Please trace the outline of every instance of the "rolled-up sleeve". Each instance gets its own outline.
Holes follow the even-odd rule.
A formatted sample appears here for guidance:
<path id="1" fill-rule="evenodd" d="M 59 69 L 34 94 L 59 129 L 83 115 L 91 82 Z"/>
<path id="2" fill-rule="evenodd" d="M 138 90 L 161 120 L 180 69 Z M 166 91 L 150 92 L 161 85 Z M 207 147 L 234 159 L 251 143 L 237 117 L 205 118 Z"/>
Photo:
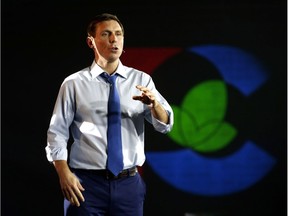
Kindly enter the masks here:
<path id="1" fill-rule="evenodd" d="M 167 133 L 171 131 L 173 127 L 174 119 L 173 111 L 166 110 L 167 114 L 168 114 L 169 120 L 168 124 L 166 124 L 162 122 L 157 119 L 151 114 L 152 122 L 152 124 L 156 131 L 163 133 Z"/>
<path id="2" fill-rule="evenodd" d="M 54 108 L 53 113 L 47 133 L 47 145 L 45 148 L 47 159 L 51 162 L 57 160 L 67 160 L 68 156 L 67 144 L 69 139 L 69 128 L 71 123 L 73 119 L 74 114 L 72 104 L 73 104 L 71 95 L 73 95 L 65 83 L 64 82 L 61 86 Z"/>

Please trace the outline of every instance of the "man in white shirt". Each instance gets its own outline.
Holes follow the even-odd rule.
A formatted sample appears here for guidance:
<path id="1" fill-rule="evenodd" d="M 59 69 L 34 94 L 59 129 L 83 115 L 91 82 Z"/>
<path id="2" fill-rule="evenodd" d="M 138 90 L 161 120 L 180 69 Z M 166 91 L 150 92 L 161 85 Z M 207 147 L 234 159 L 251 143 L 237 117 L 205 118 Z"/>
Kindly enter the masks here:
<path id="1" fill-rule="evenodd" d="M 166 133 L 172 130 L 174 119 L 171 107 L 162 95 L 158 92 L 150 75 L 146 73 L 130 67 L 124 66 L 119 59 L 123 51 L 124 39 L 124 27 L 115 15 L 105 13 L 97 16 L 89 24 L 87 30 L 87 44 L 94 52 L 95 57 L 92 65 L 67 77 L 61 85 L 47 134 L 47 145 L 45 149 L 48 161 L 53 163 L 57 172 L 64 197 L 64 213 L 69 216 L 73 215 L 78 216 L 92 215 L 143 216 L 143 204 L 146 191 L 145 185 L 136 168 L 142 166 L 145 161 L 144 144 L 144 124 L 145 120 L 152 124 L 156 131 Z M 102 76 L 103 72 L 111 76 L 117 76 L 115 85 L 120 98 L 121 118 L 122 161 L 123 169 L 119 174 L 113 175 L 107 168 L 107 121 L 107 106 L 110 89 L 110 83 Z M 71 134 L 73 141 L 70 152 L 68 151 L 67 144 Z"/>

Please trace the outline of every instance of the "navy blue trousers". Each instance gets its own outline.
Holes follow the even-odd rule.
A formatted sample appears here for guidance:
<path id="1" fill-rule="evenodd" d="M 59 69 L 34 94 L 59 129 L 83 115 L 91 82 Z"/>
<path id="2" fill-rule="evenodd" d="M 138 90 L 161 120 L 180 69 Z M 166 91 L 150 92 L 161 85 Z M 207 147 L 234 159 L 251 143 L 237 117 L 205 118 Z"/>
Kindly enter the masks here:
<path id="1" fill-rule="evenodd" d="M 146 187 L 145 183 L 142 178 L 137 171 L 136 176 L 124 177 L 117 179 L 108 179 L 104 176 L 96 175 L 91 172 L 83 170 L 73 170 L 74 174 L 78 177 L 80 182 L 86 191 L 82 192 L 86 202 L 81 202 L 79 207 L 71 205 L 68 200 L 64 199 L 64 215 L 67 216 L 143 216 L 143 208 L 146 191 Z"/>

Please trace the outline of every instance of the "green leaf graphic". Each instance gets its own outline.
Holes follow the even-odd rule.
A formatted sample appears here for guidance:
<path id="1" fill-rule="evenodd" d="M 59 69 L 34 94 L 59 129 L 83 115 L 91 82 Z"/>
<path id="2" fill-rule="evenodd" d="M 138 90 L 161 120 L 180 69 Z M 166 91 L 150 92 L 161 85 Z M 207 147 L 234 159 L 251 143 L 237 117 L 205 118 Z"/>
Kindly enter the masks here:
<path id="1" fill-rule="evenodd" d="M 227 104 L 227 100 L 226 87 L 224 81 L 215 80 L 211 80 L 199 84 L 190 90 L 185 97 L 181 105 L 182 109 L 194 116 L 196 120 L 198 127 L 212 120 L 218 120 L 218 121 L 222 120 L 225 114 Z"/>
<path id="2" fill-rule="evenodd" d="M 237 131 L 233 126 L 228 123 L 224 122 L 220 123 L 216 129 L 206 136 L 206 137 L 202 142 L 196 143 L 193 146 L 194 150 L 196 150 L 200 152 L 210 152 L 218 150 L 227 146 L 233 139 L 236 135 Z M 202 132 L 202 128 L 200 131 L 199 129 L 199 134 L 203 133 Z"/>
<path id="3" fill-rule="evenodd" d="M 189 147 L 201 152 L 209 152 L 218 150 L 228 145 L 237 134 L 237 130 L 231 125 L 223 121 L 227 104 L 227 96 L 225 83 L 223 81 L 215 80 L 210 80 L 199 84 L 190 90 L 186 95 L 180 107 L 172 105 L 175 120 L 173 130 L 167 135 L 173 140 L 180 145 L 185 147 Z"/>
<path id="4" fill-rule="evenodd" d="M 182 111 L 181 108 L 177 107 L 178 106 L 171 105 L 172 109 L 173 109 L 175 122 L 174 123 L 173 129 L 168 135 L 169 137 L 177 143 L 183 146 L 189 147 L 189 144 L 185 138 L 185 134 L 195 134 L 196 130 L 196 125 L 194 121 L 193 120 L 193 116 L 189 116 L 188 113 Z"/>

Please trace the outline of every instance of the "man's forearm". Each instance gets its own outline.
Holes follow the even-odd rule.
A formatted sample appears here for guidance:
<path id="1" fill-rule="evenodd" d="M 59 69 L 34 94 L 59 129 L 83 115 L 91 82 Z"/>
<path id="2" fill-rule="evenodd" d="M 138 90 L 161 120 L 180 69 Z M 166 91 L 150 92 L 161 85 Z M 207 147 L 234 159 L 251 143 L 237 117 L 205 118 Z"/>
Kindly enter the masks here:
<path id="1" fill-rule="evenodd" d="M 162 105 L 158 102 L 157 101 L 156 105 L 151 108 L 152 115 L 157 119 L 162 122 L 166 124 L 170 123 L 169 122 L 169 117 L 166 111 Z"/>
<path id="2" fill-rule="evenodd" d="M 54 166 L 59 176 L 60 176 L 68 171 L 70 171 L 70 169 L 68 165 L 66 160 L 55 160 L 57 161 L 53 161 Z"/>

